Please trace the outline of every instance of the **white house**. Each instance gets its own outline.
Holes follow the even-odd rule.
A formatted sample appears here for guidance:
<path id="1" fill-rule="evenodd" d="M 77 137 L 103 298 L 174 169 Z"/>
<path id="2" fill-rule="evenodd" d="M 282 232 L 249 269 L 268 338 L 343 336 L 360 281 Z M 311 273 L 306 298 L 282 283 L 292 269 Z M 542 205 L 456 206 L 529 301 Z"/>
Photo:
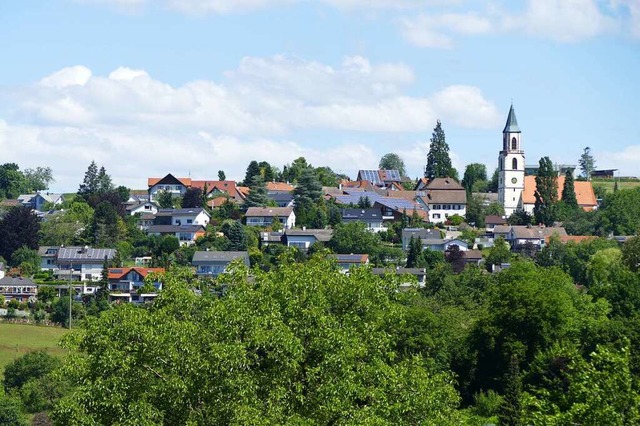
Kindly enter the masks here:
<path id="1" fill-rule="evenodd" d="M 126 209 L 130 215 L 141 214 L 155 214 L 159 211 L 159 207 L 156 203 L 149 201 L 128 205 Z"/>
<path id="2" fill-rule="evenodd" d="M 216 277 L 225 272 L 231 262 L 237 259 L 241 259 L 246 266 L 250 266 L 248 251 L 196 251 L 193 256 L 192 265 L 196 267 L 196 274 L 200 277 Z"/>
<path id="3" fill-rule="evenodd" d="M 158 194 L 164 191 L 171 193 L 173 197 L 180 197 L 184 195 L 186 191 L 191 185 L 191 178 L 176 178 L 171 173 L 162 178 L 148 178 L 148 184 L 149 200 L 152 201 L 157 199 Z"/>
<path id="4" fill-rule="evenodd" d="M 64 198 L 63 194 L 45 193 L 38 192 L 33 194 L 22 194 L 18 197 L 18 201 L 24 206 L 35 210 L 42 211 L 46 203 L 51 203 L 52 206 L 60 205 L 64 202 Z"/>
<path id="5" fill-rule="evenodd" d="M 406 252 L 409 248 L 409 244 L 412 238 L 421 240 L 426 239 L 438 239 L 442 238 L 442 234 L 440 230 L 436 229 L 416 228 L 406 228 L 402 230 L 402 249 Z"/>
<path id="6" fill-rule="evenodd" d="M 7 276 L 0 278 L 0 295 L 4 296 L 5 301 L 16 300 L 20 302 L 27 302 L 30 297 L 35 297 L 37 294 L 37 285 L 28 278 Z"/>
<path id="7" fill-rule="evenodd" d="M 245 215 L 247 226 L 270 226 L 276 220 L 280 222 L 284 229 L 292 229 L 295 225 L 296 217 L 292 207 L 249 207 Z"/>
<path id="8" fill-rule="evenodd" d="M 383 226 L 383 221 L 382 210 L 378 208 L 346 208 L 341 210 L 342 223 L 357 222 L 361 222 L 365 224 L 368 230 L 375 232 L 379 232 L 386 231 L 387 228 Z"/>
<path id="9" fill-rule="evenodd" d="M 70 276 L 72 281 L 96 281 L 100 280 L 105 261 L 112 260 L 116 253 L 116 249 L 107 249 L 101 248 L 99 249 L 86 247 L 58 247 L 55 259 L 55 264 L 53 268 L 46 269 L 52 269 L 55 277 L 59 280 L 69 280 Z M 50 256 L 51 250 L 45 250 L 45 259 Z"/>
<path id="10" fill-rule="evenodd" d="M 147 231 L 148 235 L 159 235 L 157 236 L 169 235 L 174 236 L 178 239 L 181 246 L 194 244 L 197 239 L 205 235 L 206 229 L 201 225 L 157 225 L 155 224 L 150 226 Z"/>
<path id="11" fill-rule="evenodd" d="M 306 252 L 312 244 L 316 242 L 328 242 L 331 238 L 333 231 L 330 229 L 305 229 L 301 230 L 297 229 L 286 230 L 283 240 L 288 247 L 296 247 Z"/>
<path id="12" fill-rule="evenodd" d="M 466 214 L 466 207 L 467 203 L 466 190 L 458 182 L 451 178 L 434 178 L 421 191 L 424 195 L 417 198 L 418 202 L 428 210 L 429 221 L 433 223 L 445 223 L 450 216 L 457 215 L 464 217 Z"/>
<path id="13" fill-rule="evenodd" d="M 159 225 L 173 225 L 177 226 L 186 225 L 198 225 L 206 227 L 210 220 L 210 214 L 202 208 L 185 208 L 181 209 L 161 209 L 156 212 L 156 220 L 154 224 Z"/>
<path id="14" fill-rule="evenodd" d="M 448 250 L 451 246 L 456 245 L 462 251 L 468 251 L 468 243 L 462 240 L 456 239 L 451 239 L 447 240 L 443 239 L 422 239 L 421 242 L 424 249 L 429 249 L 444 252 Z"/>
<path id="15" fill-rule="evenodd" d="M 157 297 L 157 292 L 162 289 L 162 283 L 158 281 L 153 283 L 154 291 L 147 293 L 141 293 L 140 290 L 144 286 L 146 277 L 151 273 L 163 273 L 165 268 L 154 268 L 128 267 L 126 268 L 109 268 L 108 273 L 108 282 L 110 292 L 109 297 L 109 301 L 132 303 L 140 304 L 149 302 L 153 300 Z"/>

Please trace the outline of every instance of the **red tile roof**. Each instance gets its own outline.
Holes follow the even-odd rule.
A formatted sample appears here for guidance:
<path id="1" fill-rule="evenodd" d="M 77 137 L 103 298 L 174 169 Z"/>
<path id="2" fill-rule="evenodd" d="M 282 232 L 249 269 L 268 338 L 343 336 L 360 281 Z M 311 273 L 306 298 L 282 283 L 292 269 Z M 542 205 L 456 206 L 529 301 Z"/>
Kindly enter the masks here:
<path id="1" fill-rule="evenodd" d="M 129 272 L 134 271 L 140 274 L 144 278 L 150 273 L 156 272 L 159 273 L 164 273 L 166 269 L 162 268 L 154 268 L 132 267 L 126 267 L 122 268 L 109 268 L 108 273 L 108 279 L 113 280 L 121 279 L 122 277 L 126 276 Z"/>
<path id="2" fill-rule="evenodd" d="M 591 182 L 585 181 L 574 181 L 574 187 L 578 204 L 578 205 L 587 211 L 592 210 L 598 206 Z M 526 204 L 534 204 L 536 187 L 535 176 L 525 176 L 524 185 L 524 190 L 522 195 L 523 203 Z M 565 176 L 560 176 L 557 178 L 558 194 L 558 199 L 561 199 L 565 178 Z"/>

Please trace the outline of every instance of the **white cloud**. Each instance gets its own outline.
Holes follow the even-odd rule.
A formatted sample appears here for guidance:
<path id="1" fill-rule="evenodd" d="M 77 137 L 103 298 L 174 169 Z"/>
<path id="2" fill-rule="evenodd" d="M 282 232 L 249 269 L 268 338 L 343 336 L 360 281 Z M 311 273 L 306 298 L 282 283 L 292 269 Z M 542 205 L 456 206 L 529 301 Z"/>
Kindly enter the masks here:
<path id="1" fill-rule="evenodd" d="M 466 14 L 451 14 L 429 15 L 422 14 L 411 18 L 404 18 L 399 21 L 401 32 L 404 38 L 411 43 L 419 47 L 444 48 L 449 48 L 453 47 L 454 43 L 452 34 L 464 34 L 471 35 L 488 33 L 492 31 L 492 24 L 488 18 L 474 13 Z"/>
<path id="2" fill-rule="evenodd" d="M 95 75 L 87 68 L 79 66 L 62 69 L 28 87 L 12 88 L 6 93 L 0 92 L 0 105 L 11 105 L 11 120 L 0 125 L 0 149 L 23 167 L 50 165 L 56 173 L 56 180 L 67 189 L 73 190 L 85 166 L 93 159 L 105 165 L 124 184 L 142 187 L 147 176 L 171 172 L 201 177 L 214 176 L 217 169 L 225 169 L 227 175 L 240 178 L 250 159 L 266 160 L 280 166 L 300 156 L 317 165 L 326 165 L 353 174 L 359 167 L 373 167 L 385 148 L 366 142 L 380 132 L 403 134 L 430 132 L 437 118 L 461 127 L 482 128 L 496 126 L 500 120 L 495 106 L 475 86 L 448 86 L 431 96 L 411 96 L 407 91 L 416 78 L 412 69 L 401 63 L 372 63 L 364 56 L 347 57 L 337 66 L 283 56 L 265 58 L 247 57 L 221 82 L 198 80 L 177 87 L 155 79 L 145 71 L 121 67 L 105 76 Z M 310 134 L 314 139 L 340 131 L 348 131 L 335 143 L 307 142 Z M 76 172 L 72 184 L 63 177 Z M 26 158 L 35 164 L 24 164 Z"/>
<path id="3" fill-rule="evenodd" d="M 638 168 L 638 164 L 640 164 L 640 145 L 629 145 L 621 151 L 608 151 L 594 152 L 594 156 L 598 168 L 608 169 L 609 168 L 617 168 L 620 176 L 631 176 L 640 177 L 640 171 Z"/>

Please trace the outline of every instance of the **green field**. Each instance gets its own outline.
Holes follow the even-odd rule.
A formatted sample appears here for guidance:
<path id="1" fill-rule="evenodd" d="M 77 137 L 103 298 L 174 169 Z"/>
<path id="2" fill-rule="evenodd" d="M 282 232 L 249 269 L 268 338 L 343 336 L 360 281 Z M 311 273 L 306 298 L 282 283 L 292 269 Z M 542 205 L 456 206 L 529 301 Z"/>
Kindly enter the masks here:
<path id="1" fill-rule="evenodd" d="M 592 184 L 594 188 L 598 186 L 604 187 L 607 193 L 612 193 L 614 190 L 614 186 L 617 179 L 592 179 Z M 640 180 L 622 180 L 618 182 L 618 189 L 632 189 L 640 186 Z"/>
<path id="2" fill-rule="evenodd" d="M 42 349 L 53 355 L 64 356 L 67 352 L 58 346 L 58 341 L 68 330 L 57 327 L 48 327 L 31 325 L 4 323 L 0 323 L 0 375 L 3 371 L 5 366 L 18 357 L 34 350 Z"/>

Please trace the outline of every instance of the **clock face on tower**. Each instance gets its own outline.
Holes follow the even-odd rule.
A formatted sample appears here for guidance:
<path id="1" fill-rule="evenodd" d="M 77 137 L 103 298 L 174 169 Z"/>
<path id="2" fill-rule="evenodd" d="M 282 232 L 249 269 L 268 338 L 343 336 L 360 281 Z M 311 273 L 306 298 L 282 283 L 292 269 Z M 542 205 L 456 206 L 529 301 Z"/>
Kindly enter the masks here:
<path id="1" fill-rule="evenodd" d="M 511 180 L 512 183 L 515 184 L 517 183 L 517 178 L 515 177 L 514 176 Z"/>

